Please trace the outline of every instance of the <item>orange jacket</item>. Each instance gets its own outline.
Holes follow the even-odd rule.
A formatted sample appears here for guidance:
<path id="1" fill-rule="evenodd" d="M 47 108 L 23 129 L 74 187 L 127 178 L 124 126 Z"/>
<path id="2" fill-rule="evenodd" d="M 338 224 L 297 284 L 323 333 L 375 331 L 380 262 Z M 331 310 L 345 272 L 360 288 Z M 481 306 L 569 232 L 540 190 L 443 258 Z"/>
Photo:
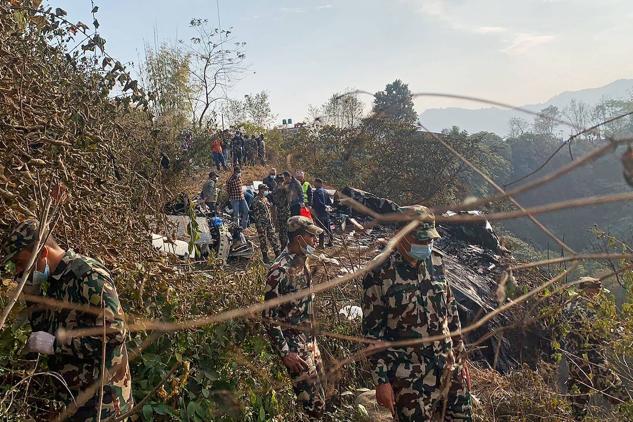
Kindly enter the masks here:
<path id="1" fill-rule="evenodd" d="M 222 153 L 222 148 L 221 141 L 217 138 L 212 141 L 212 152 L 217 153 Z"/>

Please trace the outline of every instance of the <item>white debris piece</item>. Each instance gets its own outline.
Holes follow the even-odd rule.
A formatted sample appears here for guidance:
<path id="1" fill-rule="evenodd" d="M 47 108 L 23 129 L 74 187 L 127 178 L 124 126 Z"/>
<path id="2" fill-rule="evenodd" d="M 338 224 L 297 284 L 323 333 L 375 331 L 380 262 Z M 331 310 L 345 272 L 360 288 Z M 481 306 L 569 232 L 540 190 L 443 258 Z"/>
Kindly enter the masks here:
<path id="1" fill-rule="evenodd" d="M 167 220 L 176 227 L 174 233 L 177 239 L 185 241 L 189 240 L 188 228 L 191 220 L 188 216 L 167 215 Z M 199 238 L 196 242 L 197 245 L 203 245 L 212 243 L 213 239 L 210 230 L 207 219 L 204 217 L 196 217 L 197 228 L 199 236 Z"/>
<path id="2" fill-rule="evenodd" d="M 163 252 L 172 254 L 182 258 L 190 258 L 189 249 L 189 245 L 187 242 L 180 240 L 175 240 L 171 243 L 166 237 L 156 234 L 152 234 L 152 243 L 153 247 Z M 194 249 L 192 257 L 195 257 L 195 251 Z"/>
<path id="3" fill-rule="evenodd" d="M 244 193 L 248 190 L 249 190 L 255 194 L 258 192 L 258 186 L 264 183 L 261 181 L 252 181 L 254 182 L 250 185 L 242 185 L 242 192 Z"/>
<path id="4" fill-rule="evenodd" d="M 363 315 L 362 309 L 358 306 L 354 305 L 347 305 L 343 307 L 343 308 L 339 310 L 339 314 L 344 316 L 349 320 L 362 319 Z"/>

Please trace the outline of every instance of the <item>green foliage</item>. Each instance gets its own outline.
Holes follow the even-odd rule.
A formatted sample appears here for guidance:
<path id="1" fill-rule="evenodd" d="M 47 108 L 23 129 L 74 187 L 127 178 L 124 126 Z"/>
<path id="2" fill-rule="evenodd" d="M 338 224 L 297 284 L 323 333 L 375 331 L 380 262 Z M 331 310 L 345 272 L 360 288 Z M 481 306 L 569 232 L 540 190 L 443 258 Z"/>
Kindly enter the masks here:
<path id="1" fill-rule="evenodd" d="M 401 124 L 414 126 L 418 119 L 417 113 L 415 112 L 412 98 L 412 94 L 407 85 L 398 79 L 391 83 L 386 85 L 385 90 L 376 93 L 374 98 L 373 113 L 377 118 L 382 119 L 392 120 Z"/>
<path id="2" fill-rule="evenodd" d="M 309 111 L 311 120 L 315 123 L 322 124 L 339 128 L 353 128 L 362 123 L 364 111 L 364 105 L 357 94 L 349 94 L 345 93 L 334 93 L 327 102 L 320 107 L 310 107 Z M 347 91 L 353 91 L 350 89 Z"/>
<path id="3" fill-rule="evenodd" d="M 191 59 L 190 55 L 177 48 L 164 44 L 154 51 L 146 45 L 145 52 L 145 61 L 140 71 L 144 76 L 146 88 L 154 95 L 150 104 L 154 115 L 160 118 L 180 122 L 179 126 L 183 126 L 185 122 L 190 121 L 193 107 L 192 100 L 194 88 L 190 80 L 191 64 Z"/>
<path id="4" fill-rule="evenodd" d="M 559 109 L 555 106 L 549 106 L 544 109 L 540 111 L 534 121 L 534 131 L 536 134 L 550 136 L 554 135 L 554 130 L 558 125 L 557 119 L 558 121 L 561 118 Z"/>
<path id="5" fill-rule="evenodd" d="M 616 100 L 608 99 L 597 105 L 591 113 L 592 123 L 596 121 L 605 121 L 613 118 L 633 111 L 633 100 Z M 611 122 L 598 130 L 598 133 L 603 137 L 610 137 L 625 136 L 633 131 L 633 116 L 628 116 L 628 117 Z"/>
<path id="6" fill-rule="evenodd" d="M 534 121 L 532 128 L 525 119 L 513 118 L 510 122 L 510 137 L 504 141 L 511 153 L 505 157 L 511 161 L 510 171 L 505 177 L 502 173 L 497 181 L 503 184 L 518 180 L 542 167 L 541 172 L 527 180 L 536 178 L 570 163 L 572 159 L 586 154 L 598 147 L 604 146 L 607 137 L 629 135 L 633 129 L 633 117 L 629 116 L 613 121 L 576 138 L 562 149 L 560 145 L 564 142 L 557 130 L 563 128 L 562 134 L 570 129 L 555 122 L 556 118 L 569 121 L 573 127 L 572 132 L 607 121 L 621 115 L 633 111 L 633 100 L 605 100 L 592 108 L 581 102 L 573 101 L 561 112 L 555 107 L 549 107 L 541 111 Z M 588 197 L 626 191 L 630 189 L 622 177 L 622 166 L 618 159 L 620 151 L 616 152 L 586 164 L 566 175 L 518 197 L 522 205 L 529 206 L 575 198 Z M 620 237 L 628 236 L 627 228 L 633 223 L 633 209 L 629 203 L 604 204 L 599 207 L 587 207 L 544 215 L 538 218 L 556 234 L 564 238 L 566 243 L 579 250 L 591 250 L 594 239 L 591 228 L 595 225 Z M 551 241 L 546 236 L 534 230 L 523 219 L 504 223 L 506 227 L 521 237 L 545 249 Z M 553 155 L 556 150 L 560 150 L 557 154 Z"/>
<path id="7" fill-rule="evenodd" d="M 30 327 L 22 322 L 16 321 L 3 329 L 0 333 L 0 367 L 4 367 L 19 359 L 20 353 L 28 338 L 30 333 Z M 6 303 L 2 303 L 3 307 Z"/>
<path id="8" fill-rule="evenodd" d="M 259 321 L 239 320 L 166 334 L 144 351 L 140 359 L 132 363 L 133 394 L 137 403 L 152 391 L 176 365 L 175 373 L 151 396 L 140 413 L 146 421 L 188 420 L 193 421 L 243 421 L 297 420 L 291 387 L 278 358 L 271 348 Z M 196 266 L 192 272 L 184 272 L 167 283 L 164 277 L 152 281 L 144 293 L 144 307 L 136 313 L 149 318 L 174 321 L 206 316 L 259 301 L 263 292 L 265 268 L 258 264 L 246 266 L 243 272 L 226 271 L 219 267 Z M 136 349 L 146 338 L 147 334 L 136 334 L 127 346 L 131 350 Z M 151 265 L 141 271 L 151 274 Z"/>
<path id="9" fill-rule="evenodd" d="M 268 94 L 264 90 L 258 93 L 245 95 L 243 100 L 235 99 L 229 99 L 222 104 L 221 112 L 224 120 L 225 126 L 238 127 L 243 126 L 247 127 L 264 129 L 270 126 L 276 117 L 272 112 Z M 249 134 L 258 134 L 264 131 L 254 133 L 246 132 Z"/>
<path id="10" fill-rule="evenodd" d="M 512 252 L 513 257 L 519 262 L 529 262 L 541 260 L 547 257 L 546 253 L 542 251 L 537 251 L 532 245 L 513 235 L 506 231 L 503 231 L 500 239 L 503 246 Z"/>
<path id="11" fill-rule="evenodd" d="M 292 157 L 294 165 L 303 169 L 337 187 L 354 186 L 403 204 L 422 203 L 446 204 L 463 195 L 477 195 L 487 191 L 480 176 L 473 175 L 472 171 L 446 149 L 434 136 L 440 136 L 457 150 L 482 167 L 491 175 L 507 171 L 507 161 L 498 151 L 495 138 L 489 134 L 470 135 L 456 128 L 443 134 L 437 135 L 415 130 L 412 126 L 386 119 L 370 117 L 354 128 L 340 128 L 332 126 L 316 126 L 302 129 L 296 134 L 285 134 L 279 148 L 283 155 Z"/>

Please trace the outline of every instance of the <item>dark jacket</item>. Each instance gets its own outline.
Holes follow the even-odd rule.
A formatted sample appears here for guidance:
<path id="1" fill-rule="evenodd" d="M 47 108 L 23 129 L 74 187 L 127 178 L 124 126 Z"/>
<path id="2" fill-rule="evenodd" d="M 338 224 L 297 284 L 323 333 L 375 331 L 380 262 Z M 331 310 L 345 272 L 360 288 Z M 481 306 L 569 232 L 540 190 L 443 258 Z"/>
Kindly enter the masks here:
<path id="1" fill-rule="evenodd" d="M 327 214 L 326 206 L 332 205 L 332 201 L 330 197 L 323 187 L 321 187 L 314 190 L 313 193 L 312 207 L 318 215 L 323 215 Z"/>
<path id="2" fill-rule="evenodd" d="M 263 183 L 269 187 L 269 189 L 271 192 L 276 188 L 277 184 L 275 180 L 275 176 L 269 175 L 263 179 Z"/>

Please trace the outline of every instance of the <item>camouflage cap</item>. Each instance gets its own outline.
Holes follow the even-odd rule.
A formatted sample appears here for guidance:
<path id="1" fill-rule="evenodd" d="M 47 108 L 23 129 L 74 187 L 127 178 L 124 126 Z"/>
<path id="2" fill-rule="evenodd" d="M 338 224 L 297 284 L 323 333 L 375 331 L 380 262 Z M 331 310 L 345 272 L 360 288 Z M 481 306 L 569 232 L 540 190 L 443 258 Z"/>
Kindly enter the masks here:
<path id="1" fill-rule="evenodd" d="M 11 233 L 2 245 L 2 264 L 4 265 L 13 258 L 16 254 L 25 249 L 30 248 L 35 244 L 38 236 L 38 223 L 34 220 L 26 220 L 15 227 Z"/>
<path id="2" fill-rule="evenodd" d="M 427 207 L 420 205 L 412 205 L 412 206 L 399 207 L 399 211 L 404 214 L 410 215 L 412 219 L 425 219 L 425 221 L 421 221 L 419 225 L 412 234 L 417 241 L 427 241 L 440 238 L 441 237 L 436 228 L 434 215 Z"/>
<path id="3" fill-rule="evenodd" d="M 301 230 L 303 230 L 315 235 L 319 235 L 324 231 L 314 224 L 312 220 L 303 216 L 294 216 L 289 218 L 287 224 L 288 228 L 288 232 L 292 233 Z"/>

